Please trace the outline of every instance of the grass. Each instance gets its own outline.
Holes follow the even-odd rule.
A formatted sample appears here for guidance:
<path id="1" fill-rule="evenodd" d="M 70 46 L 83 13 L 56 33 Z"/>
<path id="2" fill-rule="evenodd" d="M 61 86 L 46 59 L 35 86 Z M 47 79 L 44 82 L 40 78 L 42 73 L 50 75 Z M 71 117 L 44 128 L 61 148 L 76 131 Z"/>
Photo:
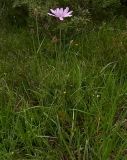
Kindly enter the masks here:
<path id="1" fill-rule="evenodd" d="M 127 73 L 127 41 L 126 20 L 123 16 L 95 27 L 89 32 L 86 31 L 77 37 L 73 37 L 73 43 L 68 43 L 62 44 L 62 50 L 59 46 L 59 41 L 55 44 L 47 37 L 40 37 L 40 42 L 41 46 L 38 45 L 36 37 L 26 29 L 10 29 L 10 31 L 1 28 L 0 33 L 0 120 L 0 160 L 7 160 L 64 160 L 127 160 L 127 143 L 126 139 L 127 135 L 127 123 L 126 119 L 127 113 L 127 83 L 126 79 Z"/>

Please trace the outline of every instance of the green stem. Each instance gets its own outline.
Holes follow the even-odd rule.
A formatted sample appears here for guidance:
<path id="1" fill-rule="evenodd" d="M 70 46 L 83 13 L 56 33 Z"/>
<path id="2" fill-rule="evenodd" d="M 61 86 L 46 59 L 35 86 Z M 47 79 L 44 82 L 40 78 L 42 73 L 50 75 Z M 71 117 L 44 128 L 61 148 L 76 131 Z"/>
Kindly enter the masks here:
<path id="1" fill-rule="evenodd" d="M 36 16 L 36 23 L 37 35 L 38 45 L 40 45 L 40 41 L 39 34 L 38 22 L 37 15 Z"/>
<path id="2" fill-rule="evenodd" d="M 60 52 L 62 49 L 62 29 L 60 27 Z"/>

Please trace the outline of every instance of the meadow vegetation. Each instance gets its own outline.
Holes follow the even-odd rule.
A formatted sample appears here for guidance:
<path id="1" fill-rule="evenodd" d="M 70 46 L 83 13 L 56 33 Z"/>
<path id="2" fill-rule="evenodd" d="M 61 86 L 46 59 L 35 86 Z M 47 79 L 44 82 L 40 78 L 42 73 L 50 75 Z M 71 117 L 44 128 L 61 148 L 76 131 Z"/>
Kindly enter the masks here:
<path id="1" fill-rule="evenodd" d="M 0 93 L 0 160 L 127 160 L 127 31 L 126 6 L 122 6 L 118 0 L 61 0 L 36 1 L 28 0 L 23 1 L 11 0 L 1 0 L 0 3 Z M 66 19 L 62 23 L 55 18 L 46 15 L 50 8 L 60 7 L 62 6 L 69 6 L 73 12 L 73 17 Z"/>

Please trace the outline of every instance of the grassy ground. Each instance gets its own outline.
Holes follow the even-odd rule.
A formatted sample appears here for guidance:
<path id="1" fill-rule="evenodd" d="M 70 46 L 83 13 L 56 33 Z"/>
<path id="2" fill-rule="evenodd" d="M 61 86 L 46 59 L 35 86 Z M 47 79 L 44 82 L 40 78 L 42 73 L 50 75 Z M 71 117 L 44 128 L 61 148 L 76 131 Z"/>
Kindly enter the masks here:
<path id="1" fill-rule="evenodd" d="M 26 29 L 16 29 L 12 30 L 0 29 L 0 159 L 3 160 L 86 160 L 127 160 L 127 82 L 127 41 L 126 18 L 120 17 L 108 23 L 104 23 L 97 27 L 95 27 L 89 32 L 84 31 L 82 34 L 70 39 L 71 43 L 67 42 L 60 45 L 59 41 L 56 43 L 46 37 L 40 37 L 39 45 L 36 37 Z"/>

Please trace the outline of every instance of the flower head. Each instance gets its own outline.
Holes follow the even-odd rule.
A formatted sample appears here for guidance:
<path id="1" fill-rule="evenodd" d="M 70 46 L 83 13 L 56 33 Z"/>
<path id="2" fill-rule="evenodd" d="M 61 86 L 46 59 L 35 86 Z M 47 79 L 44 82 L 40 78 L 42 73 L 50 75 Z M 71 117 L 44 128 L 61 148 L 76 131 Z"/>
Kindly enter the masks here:
<path id="1" fill-rule="evenodd" d="M 72 16 L 72 12 L 74 11 L 69 11 L 69 7 L 64 8 L 66 9 L 60 8 L 56 8 L 55 10 L 51 9 L 50 8 L 51 13 L 48 13 L 48 15 L 53 16 L 58 18 L 62 21 L 63 21 L 65 17 L 71 17 Z"/>

